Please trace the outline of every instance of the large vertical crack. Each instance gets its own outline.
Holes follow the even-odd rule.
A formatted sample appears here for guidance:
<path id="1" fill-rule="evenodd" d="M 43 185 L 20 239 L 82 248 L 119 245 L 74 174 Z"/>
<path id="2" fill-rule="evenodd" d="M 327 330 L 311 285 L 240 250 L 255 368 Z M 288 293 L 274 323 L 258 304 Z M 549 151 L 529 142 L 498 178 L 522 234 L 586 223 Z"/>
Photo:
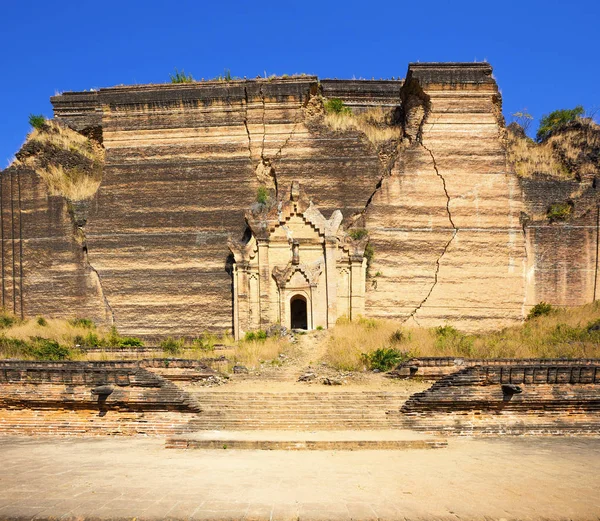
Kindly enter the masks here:
<path id="1" fill-rule="evenodd" d="M 87 241 L 83 227 L 77 227 L 77 229 L 80 234 L 83 244 L 82 248 L 84 257 L 84 261 L 96 278 L 96 284 L 100 295 L 103 301 L 106 315 L 109 317 L 111 326 L 115 324 L 115 315 L 111 305 L 106 296 L 103 286 L 102 280 L 98 271 L 90 262 L 87 244 Z"/>
<path id="2" fill-rule="evenodd" d="M 264 152 L 265 148 L 266 134 L 266 120 L 265 122 L 266 114 L 266 105 L 265 96 L 261 85 L 259 92 L 261 98 L 262 104 L 262 120 L 263 132 L 261 150 L 260 157 L 264 164 L 265 161 Z"/>
<path id="3" fill-rule="evenodd" d="M 244 86 L 244 97 L 245 101 L 244 106 L 245 111 L 244 114 L 243 122 L 246 132 L 248 140 L 248 146 L 249 158 L 252 166 L 252 143 L 250 131 L 248 125 L 248 101 L 249 103 L 248 96 L 247 88 L 248 87 Z"/>
<path id="4" fill-rule="evenodd" d="M 447 190 L 446 180 L 440 172 L 438 168 L 436 160 L 432 150 L 425 146 L 421 138 L 418 142 L 429 154 L 432 160 L 434 169 L 437 176 L 441 179 L 443 188 L 446 198 L 446 211 L 448 215 L 448 219 L 453 229 L 453 233 L 449 240 L 445 244 L 443 250 L 437 258 L 435 263 L 434 280 L 427 294 L 415 308 L 402 322 L 405 322 L 411 319 L 415 319 L 415 316 L 427 301 L 433 292 L 438 282 L 441 262 L 451 244 L 457 235 L 459 230 L 456 226 L 453 220 L 450 208 L 450 197 Z"/>

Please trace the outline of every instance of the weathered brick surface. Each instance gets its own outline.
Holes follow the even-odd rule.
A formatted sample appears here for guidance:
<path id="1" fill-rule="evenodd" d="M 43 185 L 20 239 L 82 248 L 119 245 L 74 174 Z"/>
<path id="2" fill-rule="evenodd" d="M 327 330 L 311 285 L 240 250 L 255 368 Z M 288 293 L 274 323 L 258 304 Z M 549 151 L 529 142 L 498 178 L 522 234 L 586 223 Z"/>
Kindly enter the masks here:
<path id="1" fill-rule="evenodd" d="M 417 377 L 428 380 L 437 380 L 445 376 L 456 373 L 462 369 L 475 366 L 510 366 L 516 363 L 516 359 L 484 359 L 453 357 L 424 357 L 420 358 L 415 358 L 402 363 L 396 368 L 388 373 L 389 377 L 400 378 L 404 378 Z M 600 359 L 558 359 L 519 359 L 518 363 L 522 365 L 553 366 L 587 366 L 600 365 Z"/>
<path id="2" fill-rule="evenodd" d="M 600 364 L 522 364 L 515 360 L 511 365 L 468 367 L 439 380 L 429 390 L 413 395 L 400 410 L 401 423 L 404 427 L 431 432 L 445 432 L 464 435 L 481 434 L 599 434 L 600 430 Z M 517 385 L 523 391 L 519 394 L 508 394 L 502 387 L 508 384 Z"/>
<path id="3" fill-rule="evenodd" d="M 0 362 L 0 434 L 30 434 L 95 435 L 120 434 L 124 435 L 143 434 L 170 434 L 184 431 L 189 420 L 200 411 L 194 400 L 185 392 L 170 382 L 171 378 L 165 378 L 142 367 L 145 362 L 5 362 Z M 102 385 L 113 386 L 113 392 L 104 400 L 91 393 L 92 389 Z M 174 365 L 193 367 L 193 363 L 174 361 Z M 208 371 L 206 367 L 196 363 L 196 368 Z M 182 371 L 176 367 L 171 372 Z M 148 365 L 160 365 L 152 361 Z"/>

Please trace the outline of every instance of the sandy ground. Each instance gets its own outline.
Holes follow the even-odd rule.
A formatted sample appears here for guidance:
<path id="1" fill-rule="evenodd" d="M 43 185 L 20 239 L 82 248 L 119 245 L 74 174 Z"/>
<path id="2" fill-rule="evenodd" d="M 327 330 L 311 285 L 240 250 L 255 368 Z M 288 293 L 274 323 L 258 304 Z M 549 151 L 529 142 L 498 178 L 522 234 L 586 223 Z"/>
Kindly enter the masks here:
<path id="1" fill-rule="evenodd" d="M 307 452 L 222 450 L 202 451 L 165 450 L 161 439 L 88 439 L 0 438 L 0 519 L 87 519 L 210 519 L 279 520 L 290 519 L 351 520 L 509 520 L 566 519 L 587 521 L 600 518 L 600 439 L 561 438 L 450 439 L 449 448 L 436 450 L 379 451 L 323 451 Z"/>

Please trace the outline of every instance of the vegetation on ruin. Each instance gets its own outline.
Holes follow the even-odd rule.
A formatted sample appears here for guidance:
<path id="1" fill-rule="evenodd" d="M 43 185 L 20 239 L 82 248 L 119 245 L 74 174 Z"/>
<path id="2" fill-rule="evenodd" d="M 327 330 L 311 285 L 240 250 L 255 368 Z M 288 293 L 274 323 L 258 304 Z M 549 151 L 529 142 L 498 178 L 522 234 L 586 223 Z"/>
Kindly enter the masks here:
<path id="1" fill-rule="evenodd" d="M 334 328 L 328 331 L 324 361 L 334 368 L 345 371 L 360 371 L 370 368 L 369 361 L 378 350 L 395 348 L 404 358 L 421 356 L 487 358 L 600 358 L 600 301 L 583 306 L 569 309 L 555 307 L 543 302 L 533 307 L 524 324 L 489 332 L 468 334 L 450 325 L 444 325 L 432 328 L 417 327 L 386 320 L 362 319 L 351 322 L 344 318 L 340 319 Z"/>
<path id="2" fill-rule="evenodd" d="M 354 228 L 356 229 L 351 229 L 347 232 L 350 237 L 354 240 L 360 240 L 368 236 L 368 232 L 366 229 Z"/>
<path id="3" fill-rule="evenodd" d="M 263 335 L 245 338 L 234 346 L 232 354 L 227 357 L 231 359 L 230 366 L 238 365 L 242 365 L 250 369 L 256 369 L 260 368 L 262 364 L 275 365 L 281 365 L 281 360 L 280 356 L 285 354 L 290 348 L 290 343 L 287 339 L 278 337 L 267 337 Z"/>
<path id="4" fill-rule="evenodd" d="M 245 335 L 244 339 L 246 342 L 257 341 L 263 341 L 267 339 L 267 335 L 266 331 L 260 329 L 256 331 L 249 331 L 245 333 Z"/>
<path id="5" fill-rule="evenodd" d="M 369 242 L 366 246 L 364 252 L 364 256 L 367 262 L 367 276 L 370 277 L 370 272 L 371 266 L 375 256 L 375 250 L 373 245 Z M 348 230 L 348 235 L 354 240 L 360 240 L 368 236 L 368 231 L 365 229 L 356 228 Z"/>
<path id="6" fill-rule="evenodd" d="M 9 313 L 5 312 L 0 314 L 0 357 L 13 357 L 29 359 L 79 359 L 85 357 L 84 348 L 129 348 L 142 347 L 143 343 L 139 338 L 121 336 L 114 327 L 107 329 L 97 328 L 93 321 L 87 318 L 57 319 L 49 319 L 42 317 L 37 317 L 23 320 Z"/>
<path id="7" fill-rule="evenodd" d="M 583 116 L 585 111 L 583 107 L 579 105 L 572 109 L 563 109 L 554 111 L 542 117 L 537 131 L 536 138 L 537 142 L 543 142 L 551 135 L 565 126 Z"/>
<path id="8" fill-rule="evenodd" d="M 517 174 L 522 177 L 531 177 L 535 175 L 544 175 L 560 179 L 580 179 L 585 176 L 594 176 L 600 174 L 600 165 L 598 159 L 600 152 L 600 126 L 590 117 L 582 117 L 584 110 L 580 107 L 566 111 L 556 111 L 542 118 L 536 141 L 526 135 L 530 115 L 523 113 L 514 113 L 515 121 L 508 126 L 507 141 L 508 159 Z"/>
<path id="9" fill-rule="evenodd" d="M 256 197 L 256 202 L 263 206 L 266 205 L 269 200 L 270 195 L 269 192 L 268 188 L 262 185 L 258 187 Z"/>
<path id="10" fill-rule="evenodd" d="M 72 201 L 79 201 L 91 198 L 97 191 L 102 178 L 102 170 L 104 158 L 104 149 L 100 144 L 67 127 L 61 125 L 54 121 L 48 121 L 44 120 L 44 124 L 35 128 L 29 135 L 14 164 L 31 168 L 37 172 L 46 183 L 51 195 L 60 195 Z"/>
<path id="11" fill-rule="evenodd" d="M 29 117 L 28 121 L 31 126 L 35 129 L 41 130 L 46 124 L 47 121 L 45 117 L 41 114 L 36 115 L 34 114 L 30 114 Z"/>
<path id="12" fill-rule="evenodd" d="M 325 101 L 324 104 L 325 110 L 327 114 L 338 114 L 338 115 L 342 114 L 351 115 L 352 113 L 351 109 L 345 105 L 341 99 L 337 98 L 332 98 Z"/>
<path id="13" fill-rule="evenodd" d="M 355 114 L 347 107 L 342 104 L 341 108 L 335 102 L 332 109 L 330 103 L 336 100 L 325 101 L 325 111 L 324 122 L 326 126 L 336 131 L 356 130 L 364 134 L 373 145 L 377 146 L 392 140 L 397 140 L 401 139 L 403 131 L 401 126 L 394 121 L 394 116 L 391 112 L 379 107 L 371 109 Z"/>
<path id="14" fill-rule="evenodd" d="M 565 179 L 571 177 L 571 173 L 559 159 L 555 152 L 554 147 L 549 143 L 538 144 L 524 134 L 521 135 L 514 133 L 509 128 L 507 143 L 508 158 L 518 176 L 523 177 L 531 177 L 536 174 L 545 174 L 553 177 Z"/>
<path id="15" fill-rule="evenodd" d="M 394 347 L 380 347 L 368 353 L 362 353 L 361 357 L 364 364 L 369 370 L 387 371 L 395 367 L 401 362 L 410 358 L 408 354 Z"/>
<path id="16" fill-rule="evenodd" d="M 546 216 L 550 222 L 556 222 L 563 221 L 567 220 L 570 216 L 573 208 L 573 204 L 568 202 L 561 202 L 559 203 L 554 203 L 549 206 L 547 210 Z"/>
<path id="17" fill-rule="evenodd" d="M 527 320 L 535 319 L 535 318 L 549 315 L 557 311 L 555 307 L 548 303 L 542 301 L 532 307 L 529 311 L 527 318 Z"/>
<path id="18" fill-rule="evenodd" d="M 166 355 L 175 355 L 179 353 L 184 349 L 185 345 L 185 339 L 181 338 L 168 337 L 160 342 L 159 347 L 163 350 Z"/>
<path id="19" fill-rule="evenodd" d="M 175 69 L 175 73 L 169 75 L 171 83 L 175 84 L 188 83 L 193 83 L 194 79 L 191 74 L 187 76 L 183 68 L 180 72 L 176 67 Z"/>

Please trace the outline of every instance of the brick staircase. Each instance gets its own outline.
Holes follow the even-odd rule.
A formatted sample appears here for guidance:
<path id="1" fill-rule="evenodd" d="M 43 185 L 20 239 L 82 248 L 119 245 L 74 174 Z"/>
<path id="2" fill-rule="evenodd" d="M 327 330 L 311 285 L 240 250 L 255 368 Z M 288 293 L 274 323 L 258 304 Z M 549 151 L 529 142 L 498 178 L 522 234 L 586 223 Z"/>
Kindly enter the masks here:
<path id="1" fill-rule="evenodd" d="M 398 424 L 397 415 L 387 415 L 388 411 L 398 411 L 410 394 L 405 392 L 365 391 L 360 392 L 344 391 L 285 392 L 219 391 L 200 391 L 194 392 L 188 390 L 188 394 L 201 411 L 189 426 L 193 430 L 294 430 L 299 431 L 322 430 L 346 430 L 359 429 L 378 430 L 395 428 Z"/>

